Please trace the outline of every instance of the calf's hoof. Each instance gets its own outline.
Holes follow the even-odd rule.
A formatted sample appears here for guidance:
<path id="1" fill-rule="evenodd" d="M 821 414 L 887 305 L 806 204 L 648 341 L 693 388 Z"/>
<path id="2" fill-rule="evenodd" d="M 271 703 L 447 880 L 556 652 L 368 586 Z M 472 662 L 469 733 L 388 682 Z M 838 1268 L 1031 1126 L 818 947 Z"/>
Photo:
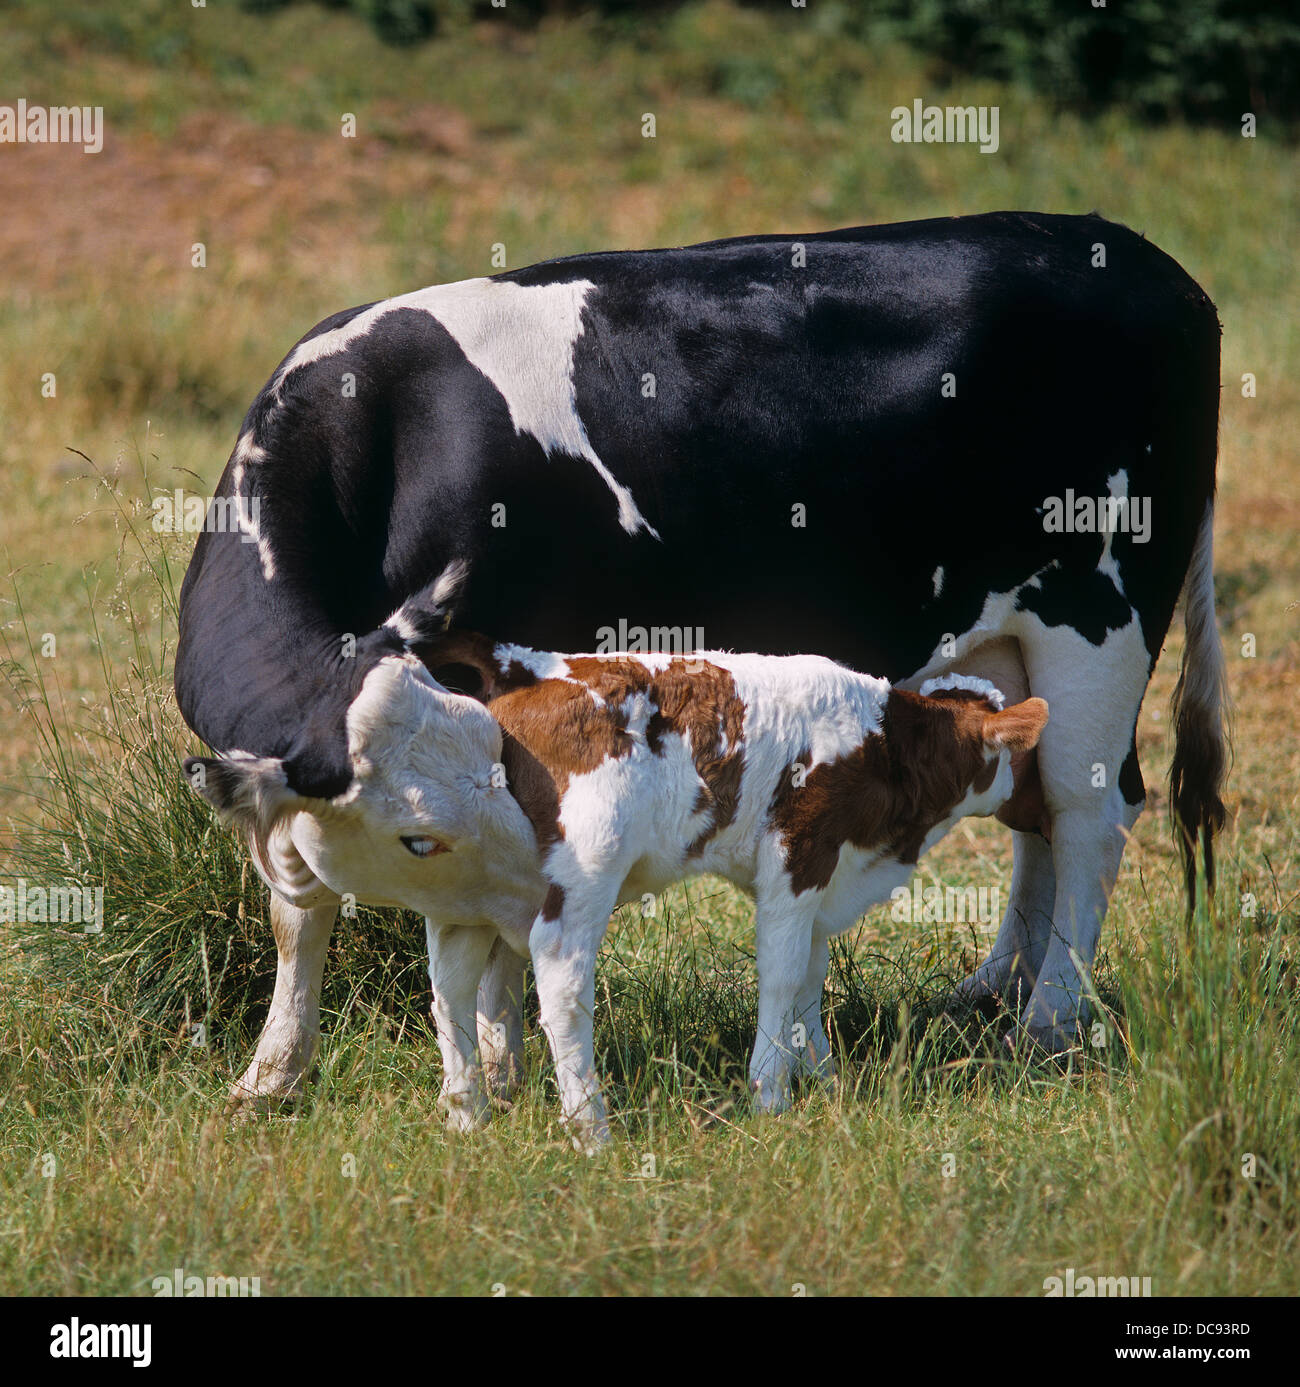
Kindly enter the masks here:
<path id="1" fill-rule="evenodd" d="M 451 1132 L 470 1132 L 486 1125 L 491 1115 L 491 1104 L 486 1095 L 478 1092 L 444 1093 L 439 1097 L 438 1106 L 445 1114 L 445 1128 Z"/>
<path id="2" fill-rule="evenodd" d="M 277 1091 L 261 1091 L 249 1088 L 237 1082 L 229 1091 L 223 1110 L 223 1116 L 233 1126 L 245 1125 L 276 1116 L 292 1115 L 298 1105 L 301 1095 L 297 1090 Z"/>

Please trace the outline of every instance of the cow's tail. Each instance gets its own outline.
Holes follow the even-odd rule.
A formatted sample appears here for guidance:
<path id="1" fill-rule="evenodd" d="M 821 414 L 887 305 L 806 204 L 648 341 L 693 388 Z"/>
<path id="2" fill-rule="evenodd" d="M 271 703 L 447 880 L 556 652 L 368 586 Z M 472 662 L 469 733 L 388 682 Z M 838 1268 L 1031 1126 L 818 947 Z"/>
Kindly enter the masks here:
<path id="1" fill-rule="evenodd" d="M 1185 642 L 1181 669 L 1170 707 L 1175 740 L 1170 776 L 1170 800 L 1173 825 L 1183 865 L 1189 914 L 1195 906 L 1198 841 L 1203 855 L 1207 894 L 1212 906 L 1215 882 L 1213 839 L 1227 819 L 1221 795 L 1229 764 L 1230 749 L 1225 659 L 1217 628 L 1213 579 L 1213 498 L 1207 502 L 1185 582 Z"/>

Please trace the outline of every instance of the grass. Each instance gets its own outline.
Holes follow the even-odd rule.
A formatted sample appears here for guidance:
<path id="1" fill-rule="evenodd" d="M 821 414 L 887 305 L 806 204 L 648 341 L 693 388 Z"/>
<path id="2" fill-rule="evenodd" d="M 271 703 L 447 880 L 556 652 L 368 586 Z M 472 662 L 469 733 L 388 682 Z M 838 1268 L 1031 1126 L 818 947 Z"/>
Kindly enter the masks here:
<path id="1" fill-rule="evenodd" d="M 1001 105 L 1001 152 L 889 143 L 889 108 L 941 90 L 913 54 L 825 36 L 796 18 L 705 2 L 644 23 L 568 17 L 520 32 L 480 22 L 412 52 L 385 50 L 358 20 L 307 4 L 260 19 L 219 7 L 26 5 L 9 7 L 0 84 L 32 101 L 104 103 L 110 136 L 101 157 L 38 146 L 0 151 L 0 188 L 13 212 L 0 222 L 0 505 L 11 585 L 0 620 L 9 696 L 0 715 L 3 876 L 104 886 L 104 934 L 0 926 L 0 1291 L 145 1294 L 169 1272 L 260 1276 L 264 1293 L 514 1292 L 1039 1294 L 1051 1274 L 1150 1275 L 1157 1294 L 1294 1293 L 1300 1288 L 1296 1191 L 1300 1138 L 1295 994 L 1300 560 L 1300 346 L 1295 325 L 1296 151 L 1268 139 L 1060 116 L 1015 88 L 966 83 L 962 101 Z M 169 695 L 176 594 L 189 543 L 148 529 L 150 496 L 177 486 L 211 492 L 249 400 L 294 339 L 326 313 L 418 285 L 487 271 L 491 244 L 505 241 L 511 266 L 583 248 L 673 243 L 756 230 L 801 230 L 1011 206 L 1101 212 L 1144 230 L 1206 285 L 1225 323 L 1217 577 L 1238 733 L 1217 923 L 1182 920 L 1177 868 L 1157 791 L 1167 766 L 1166 711 L 1182 642 L 1174 628 L 1137 733 L 1152 802 L 1128 849 L 1098 961 L 1102 1040 L 1065 1073 L 1004 1055 L 996 1031 L 944 1022 L 940 1000 L 992 940 L 987 926 L 901 925 L 877 910 L 836 954 L 828 1003 L 846 1070 L 838 1096 L 807 1095 L 781 1120 L 754 1118 L 740 1088 L 756 1006 L 747 903 L 709 880 L 667 893 L 655 918 L 619 912 L 598 973 L 598 1045 L 617 1117 L 613 1149 L 591 1162 L 569 1151 L 537 1028 L 528 1035 L 529 1084 L 512 1111 L 468 1141 L 447 1137 L 435 1109 L 439 1060 L 424 1010 L 423 931 L 415 917 L 370 911 L 338 928 L 323 998 L 326 1030 L 317 1089 L 297 1117 L 231 1130 L 217 1113 L 261 1021 L 274 964 L 264 889 L 176 771 L 191 741 Z M 922 865 L 928 880 L 1010 888 L 1007 835 L 979 822 L 963 826 Z M 339 138 L 341 112 L 358 115 L 358 140 Z M 656 140 L 640 138 L 643 112 L 657 114 Z"/>

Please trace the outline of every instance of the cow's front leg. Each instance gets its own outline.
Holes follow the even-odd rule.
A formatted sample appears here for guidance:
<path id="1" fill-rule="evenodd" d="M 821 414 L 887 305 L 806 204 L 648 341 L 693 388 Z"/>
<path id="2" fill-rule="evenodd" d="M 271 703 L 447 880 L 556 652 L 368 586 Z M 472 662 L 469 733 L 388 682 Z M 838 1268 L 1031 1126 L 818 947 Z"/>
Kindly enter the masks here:
<path id="1" fill-rule="evenodd" d="M 594 970 L 599 949 L 616 896 L 612 893 L 569 891 L 556 917 L 548 919 L 545 907 L 533 924 L 529 942 L 540 1005 L 540 1020 L 553 1054 L 563 1116 L 577 1150 L 591 1155 L 609 1140 L 608 1119 L 594 1063 Z"/>
<path id="2" fill-rule="evenodd" d="M 828 964 L 829 936 L 814 933 L 807 970 L 796 1000 L 792 1038 L 795 1050 L 799 1053 L 799 1071 L 829 1089 L 834 1086 L 837 1072 L 829 1040 L 822 1026 L 821 1009 Z"/>
<path id="3" fill-rule="evenodd" d="M 272 893 L 270 914 L 279 958 L 271 1006 L 251 1064 L 230 1091 L 228 1106 L 229 1115 L 242 1119 L 256 1116 L 280 1104 L 296 1102 L 305 1090 L 320 1034 L 319 1004 L 321 983 L 330 936 L 339 907 L 339 898 L 332 896 L 321 904 L 303 909 L 288 904 Z"/>
<path id="4" fill-rule="evenodd" d="M 443 1064 L 443 1082 L 437 1106 L 446 1113 L 449 1130 L 468 1130 L 483 1124 L 490 1113 L 489 1103 L 481 1085 L 477 1044 L 476 999 L 481 979 L 497 934 L 489 928 L 472 926 L 441 926 L 426 918 L 426 929 L 433 1012 Z"/>
<path id="5" fill-rule="evenodd" d="M 522 1080 L 523 1060 L 523 1006 L 525 960 L 510 947 L 503 938 L 498 937 L 492 948 L 487 967 L 479 985 L 477 1004 L 477 1024 L 483 1079 L 489 1093 L 494 1098 L 505 1099 L 517 1090 Z"/>

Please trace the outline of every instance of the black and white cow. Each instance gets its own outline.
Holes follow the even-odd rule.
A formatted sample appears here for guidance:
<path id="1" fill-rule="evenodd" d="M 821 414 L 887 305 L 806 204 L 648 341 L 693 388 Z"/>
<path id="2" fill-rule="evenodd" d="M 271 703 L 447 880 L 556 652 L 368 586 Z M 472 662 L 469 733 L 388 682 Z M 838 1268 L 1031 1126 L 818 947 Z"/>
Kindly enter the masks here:
<path id="1" fill-rule="evenodd" d="M 1188 637 L 1174 711 L 1172 799 L 1191 892 L 1199 838 L 1212 882 L 1211 838 L 1222 822 L 1224 668 L 1214 617 L 1212 539 L 1219 384 L 1219 325 L 1211 300 L 1174 261 L 1134 232 L 1094 216 L 1000 213 L 794 236 L 755 236 L 674 249 L 588 254 L 411 293 L 327 318 L 292 349 L 252 405 L 218 490 L 238 525 L 201 535 L 183 587 L 175 690 L 186 721 L 221 757 L 187 763 L 198 788 L 243 828 L 272 891 L 281 965 L 271 1015 L 243 1088 L 260 1096 L 297 1093 L 316 1037 L 315 993 L 338 903 L 295 848 L 292 823 L 364 825 L 368 881 L 383 861 L 406 882 L 421 814 L 419 775 L 400 775 L 401 793 L 370 793 L 374 755 L 404 764 L 403 728 L 386 728 L 379 746 L 373 696 L 409 634 L 384 619 L 419 590 L 455 624 L 543 649 L 592 650 L 606 627 L 748 652 L 822 654 L 910 689 L 949 672 L 989 677 L 1014 701 L 1041 696 L 1053 712 L 1037 751 L 1045 818 L 1017 827 L 1011 898 L 992 954 L 965 986 L 971 997 L 1012 1000 L 1030 1037 L 1052 1049 L 1069 1043 L 1084 1010 L 1098 934 L 1126 839 L 1146 797 L 1133 735 L 1145 689 L 1186 581 Z M 418 908 L 420 891 L 396 886 L 384 899 Z M 349 716 L 366 689 L 367 717 Z M 457 921 L 430 920 L 431 938 Z M 454 698 L 431 681 L 427 698 Z"/>

